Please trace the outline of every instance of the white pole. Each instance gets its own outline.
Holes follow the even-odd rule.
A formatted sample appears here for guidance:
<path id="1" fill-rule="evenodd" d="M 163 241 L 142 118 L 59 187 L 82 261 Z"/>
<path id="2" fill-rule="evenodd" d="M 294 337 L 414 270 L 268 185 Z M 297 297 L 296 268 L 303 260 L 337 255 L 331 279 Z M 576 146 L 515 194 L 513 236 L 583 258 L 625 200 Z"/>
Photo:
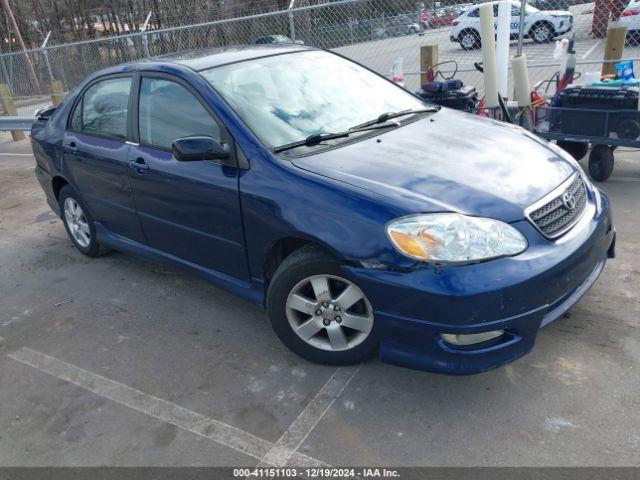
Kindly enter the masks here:
<path id="1" fill-rule="evenodd" d="M 522 55 L 517 55 L 513 57 L 512 62 L 514 81 L 517 101 L 519 107 L 527 107 L 531 105 L 531 87 L 529 81 L 526 57 L 523 53 Z"/>
<path id="2" fill-rule="evenodd" d="M 496 63 L 498 91 L 503 98 L 508 96 L 508 71 L 509 55 L 511 12 L 511 2 L 501 1 L 498 4 L 497 40 L 496 49 Z"/>
<path id="3" fill-rule="evenodd" d="M 480 30 L 482 49 L 484 80 L 484 85 L 487 108 L 495 108 L 499 107 L 496 68 L 495 34 L 493 16 L 493 4 L 489 2 L 480 5 Z"/>

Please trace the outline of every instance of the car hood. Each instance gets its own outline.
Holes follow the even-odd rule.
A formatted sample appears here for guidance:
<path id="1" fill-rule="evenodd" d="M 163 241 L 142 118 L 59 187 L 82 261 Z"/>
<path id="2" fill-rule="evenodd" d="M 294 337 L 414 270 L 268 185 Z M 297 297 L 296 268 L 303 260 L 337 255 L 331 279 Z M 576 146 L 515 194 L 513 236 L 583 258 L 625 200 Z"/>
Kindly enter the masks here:
<path id="1" fill-rule="evenodd" d="M 542 141 L 524 129 L 444 108 L 440 112 L 376 136 L 315 154 L 293 158 L 292 163 L 297 167 L 389 197 L 399 207 L 417 212 L 438 211 L 455 211 L 471 215 L 485 216 L 509 222 L 524 219 L 524 210 L 557 187 L 575 171 L 571 163 L 561 158 Z"/>

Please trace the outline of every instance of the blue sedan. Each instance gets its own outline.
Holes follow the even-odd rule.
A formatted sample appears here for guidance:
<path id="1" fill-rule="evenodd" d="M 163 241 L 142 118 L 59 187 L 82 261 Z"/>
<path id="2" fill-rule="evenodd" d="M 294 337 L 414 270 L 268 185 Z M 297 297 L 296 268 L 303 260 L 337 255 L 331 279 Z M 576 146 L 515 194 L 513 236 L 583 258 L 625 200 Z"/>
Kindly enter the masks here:
<path id="1" fill-rule="evenodd" d="M 73 243 L 81 253 L 94 257 L 111 248 L 187 269 L 220 287 L 266 308 L 276 335 L 295 353 L 313 362 L 340 365 L 363 361 L 378 352 L 382 360 L 409 367 L 453 374 L 478 373 L 508 363 L 530 351 L 540 328 L 562 316 L 595 282 L 608 258 L 614 257 L 615 233 L 608 201 L 567 153 L 522 129 L 428 104 L 373 72 L 338 55 L 299 45 L 241 47 L 184 54 L 114 67 L 92 75 L 74 89 L 59 107 L 40 112 L 31 132 L 37 175 L 51 207 L 60 216 Z"/>

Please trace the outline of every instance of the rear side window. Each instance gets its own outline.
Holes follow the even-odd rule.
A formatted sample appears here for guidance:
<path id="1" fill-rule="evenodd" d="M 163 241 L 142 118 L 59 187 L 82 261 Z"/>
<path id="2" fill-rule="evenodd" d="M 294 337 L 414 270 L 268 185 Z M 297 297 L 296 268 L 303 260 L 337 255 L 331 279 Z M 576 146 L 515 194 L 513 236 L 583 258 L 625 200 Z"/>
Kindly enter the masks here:
<path id="1" fill-rule="evenodd" d="M 71 128 L 76 131 L 102 136 L 121 139 L 127 139 L 127 122 L 129 98 L 132 81 L 130 77 L 103 80 L 94 84 L 85 91 L 81 100 L 77 105 L 71 120 Z"/>
<path id="2" fill-rule="evenodd" d="M 209 136 L 219 141 L 221 140 L 221 129 L 211 115 L 190 91 L 178 83 L 166 79 L 148 78 L 143 77 L 141 83 L 139 105 L 139 128 L 140 142 L 149 146 L 170 149 L 174 140 L 188 136 L 200 135 Z"/>
<path id="3" fill-rule="evenodd" d="M 472 10 L 466 15 L 469 17 L 479 17 L 479 10 L 480 9 L 476 8 Z"/>

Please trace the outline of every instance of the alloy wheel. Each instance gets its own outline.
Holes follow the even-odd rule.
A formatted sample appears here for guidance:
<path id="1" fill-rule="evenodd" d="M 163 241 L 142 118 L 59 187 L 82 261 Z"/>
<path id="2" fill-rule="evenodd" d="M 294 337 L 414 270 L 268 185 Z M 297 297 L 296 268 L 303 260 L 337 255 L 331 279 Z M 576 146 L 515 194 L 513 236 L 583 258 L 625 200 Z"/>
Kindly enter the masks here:
<path id="1" fill-rule="evenodd" d="M 91 236 L 89 224 L 82 208 L 76 200 L 70 197 L 67 197 L 64 202 L 64 212 L 67 225 L 72 236 L 81 247 L 86 248 L 90 245 L 91 240 Z"/>
<path id="2" fill-rule="evenodd" d="M 316 275 L 304 279 L 294 286 L 286 299 L 286 313 L 289 324 L 298 337 L 310 345 L 319 349 L 331 351 L 343 351 L 352 349 L 363 342 L 372 331 L 374 319 L 373 310 L 364 293 L 354 284 L 348 280 L 334 275 Z"/>
<path id="3" fill-rule="evenodd" d="M 534 38 L 538 43 L 542 43 L 546 41 L 550 38 L 550 32 L 551 34 L 549 27 L 543 24 L 537 27 L 534 32 Z"/>
<path id="4" fill-rule="evenodd" d="M 466 32 L 468 33 L 463 34 L 461 41 L 463 48 L 468 49 L 466 50 L 472 49 L 475 45 L 476 40 L 474 35 L 472 33 Z"/>

